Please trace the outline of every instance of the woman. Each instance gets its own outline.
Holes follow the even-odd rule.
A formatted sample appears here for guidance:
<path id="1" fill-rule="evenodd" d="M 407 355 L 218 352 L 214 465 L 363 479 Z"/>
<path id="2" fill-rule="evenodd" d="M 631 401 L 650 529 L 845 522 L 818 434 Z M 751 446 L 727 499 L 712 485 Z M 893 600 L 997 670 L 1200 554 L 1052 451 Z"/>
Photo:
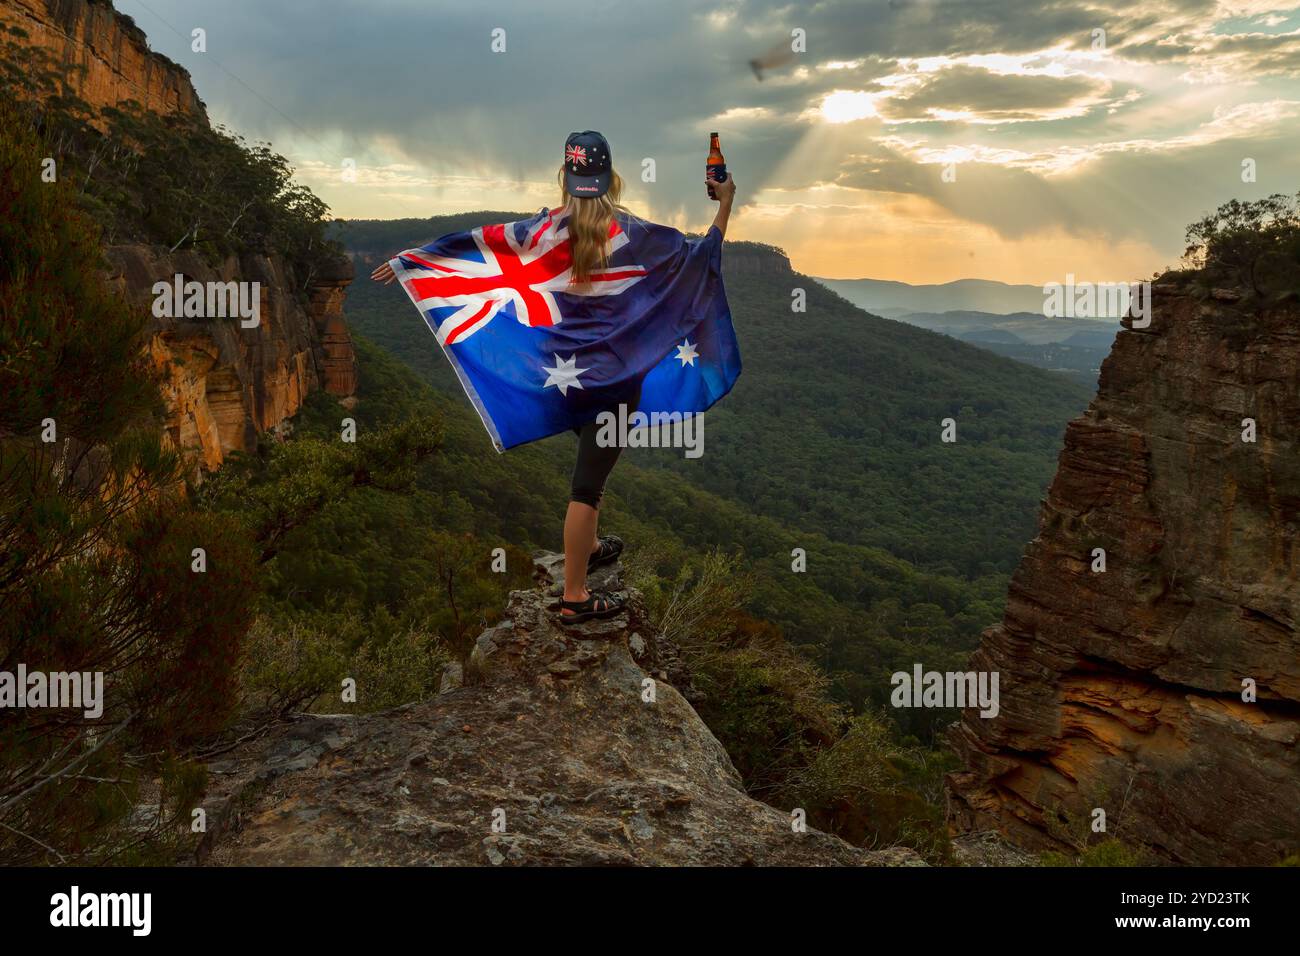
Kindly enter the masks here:
<path id="1" fill-rule="evenodd" d="M 623 181 L 613 168 L 609 145 L 601 134 L 591 130 L 570 134 L 565 144 L 565 158 L 557 178 L 562 191 L 561 207 L 536 220 L 530 243 L 536 243 L 541 234 L 563 220 L 567 233 L 565 255 L 569 265 L 566 293 L 589 297 L 594 279 L 608 280 L 610 252 L 616 233 L 625 245 L 637 225 L 644 225 L 621 204 Z M 572 429 L 578 434 L 578 446 L 563 534 L 565 558 L 564 594 L 559 607 L 564 625 L 613 616 L 624 610 L 624 599 L 614 594 L 590 591 L 587 586 L 588 570 L 617 559 L 624 545 L 615 535 L 598 535 L 599 511 L 606 481 L 622 450 L 619 444 L 603 444 L 598 438 L 601 430 L 592 413 L 584 425 Z M 705 179 L 719 205 L 707 240 L 720 248 L 735 196 L 735 183 L 729 176 L 723 183 Z M 615 396 L 606 394 L 610 412 L 622 403 L 628 416 L 641 404 L 643 382 L 650 369 L 644 369 Z M 392 264 L 407 261 L 398 256 L 375 269 L 371 278 L 388 284 L 397 277 Z M 727 381 L 700 404 L 705 408 L 728 390 L 739 369 L 737 355 Z M 682 363 L 694 362 L 695 343 L 686 337 Z M 491 321 L 481 309 L 472 316 L 471 323 Z M 482 416 L 484 411 L 477 395 L 466 385 Z M 438 340 L 447 350 L 445 327 Z M 418 308 L 420 296 L 408 289 Z M 605 342 L 617 341 L 617 336 L 605 336 Z M 726 330 L 730 334 L 730 318 L 726 314 Z"/>

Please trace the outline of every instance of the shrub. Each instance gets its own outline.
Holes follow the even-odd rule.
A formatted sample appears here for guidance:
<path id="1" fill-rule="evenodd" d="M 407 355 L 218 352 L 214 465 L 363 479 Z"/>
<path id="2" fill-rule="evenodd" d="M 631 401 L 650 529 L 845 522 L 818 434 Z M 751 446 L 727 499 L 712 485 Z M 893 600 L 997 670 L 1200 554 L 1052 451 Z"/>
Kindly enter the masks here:
<path id="1" fill-rule="evenodd" d="M 939 798 L 943 772 L 951 761 L 899 740 L 895 729 L 886 719 L 864 715 L 851 720 L 846 706 L 831 699 L 829 679 L 819 667 L 785 643 L 779 629 L 740 610 L 751 583 L 736 558 L 715 552 L 694 566 L 684 565 L 673 580 L 657 574 L 665 556 L 658 549 L 633 556 L 628 579 L 643 592 L 648 617 L 661 635 L 679 646 L 701 699 L 695 705 L 701 717 L 724 746 L 751 794 L 784 809 L 804 808 L 811 823 L 860 845 L 908 844 L 938 863 L 950 856 Z"/>
<path id="2" fill-rule="evenodd" d="M 0 732 L 0 857 L 11 863 L 111 860 L 139 843 L 145 832 L 129 823 L 139 773 L 220 727 L 234 709 L 233 673 L 256 590 L 250 544 L 241 527 L 224 517 L 196 513 L 181 492 L 179 457 L 161 446 L 157 388 L 141 355 L 146 320 L 102 285 L 98 230 L 79 212 L 68 183 L 41 181 L 42 160 L 52 152 L 13 107 L 0 103 L 0 323 L 0 602 L 0 666 L 11 672 L 21 663 L 31 672 L 97 672 L 103 675 L 103 715 L 86 717 L 83 708 L 31 708 L 8 713 Z M 195 547 L 206 550 L 206 571 L 191 570 Z M 126 761 L 132 751 L 152 753 L 150 760 Z"/>
<path id="3" fill-rule="evenodd" d="M 952 759 L 900 741 L 886 717 L 865 713 L 854 719 L 847 732 L 830 746 L 819 751 L 807 766 L 792 774 L 784 786 L 783 803 L 805 808 L 812 823 L 857 845 L 877 847 L 899 844 L 915 848 L 931 862 L 949 862 L 951 855 L 940 799 L 943 773 L 952 766 Z"/>
<path id="4" fill-rule="evenodd" d="M 1264 199 L 1248 201 L 1233 200 L 1220 206 L 1216 212 L 1190 225 L 1187 230 L 1187 246 L 1184 258 L 1194 268 L 1200 270 L 1210 284 L 1229 284 L 1246 290 L 1250 301 L 1272 302 L 1300 296 L 1300 198 L 1274 194 Z"/>
<path id="5" fill-rule="evenodd" d="M 1111 808 L 1106 817 L 1107 830 L 1100 833 L 1093 831 L 1093 814 L 1075 812 L 1065 807 L 1044 816 L 1047 833 L 1066 849 L 1041 854 L 1040 863 L 1045 866 L 1146 866 L 1152 861 L 1151 854 L 1141 841 L 1139 834 L 1126 824 L 1124 812 L 1125 798 L 1113 800 L 1109 789 L 1098 787 L 1084 795 L 1083 806 Z"/>

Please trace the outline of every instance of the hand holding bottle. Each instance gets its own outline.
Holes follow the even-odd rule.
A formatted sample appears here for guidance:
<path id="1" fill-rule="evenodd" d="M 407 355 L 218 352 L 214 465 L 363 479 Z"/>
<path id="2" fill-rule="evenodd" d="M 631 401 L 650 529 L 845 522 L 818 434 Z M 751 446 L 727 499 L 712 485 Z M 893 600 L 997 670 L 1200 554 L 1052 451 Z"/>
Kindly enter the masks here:
<path id="1" fill-rule="evenodd" d="M 733 202 L 736 189 L 734 178 L 728 175 L 727 179 L 721 182 L 706 178 L 706 184 L 710 189 L 711 197 L 729 208 Z"/>

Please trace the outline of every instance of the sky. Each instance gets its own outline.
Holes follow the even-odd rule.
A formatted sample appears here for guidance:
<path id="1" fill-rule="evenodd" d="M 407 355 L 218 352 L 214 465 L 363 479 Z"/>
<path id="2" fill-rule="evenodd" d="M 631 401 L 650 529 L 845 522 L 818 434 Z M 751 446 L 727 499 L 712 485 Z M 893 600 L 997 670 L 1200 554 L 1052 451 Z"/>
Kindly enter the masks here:
<path id="1" fill-rule="evenodd" d="M 728 236 L 782 246 L 798 271 L 830 278 L 875 278 L 927 284 L 974 277 L 1020 283 L 1134 280 L 1179 263 L 1186 226 L 1226 201 L 1300 191 L 1300 9 L 1274 0 L 607 0 L 461 0 L 115 0 L 146 31 L 152 47 L 188 68 L 213 120 L 254 141 L 269 141 L 340 218 L 406 218 L 482 209 L 533 211 L 560 202 L 555 178 L 568 132 L 595 128 L 605 134 L 634 212 L 688 230 L 705 230 L 714 213 L 702 180 L 709 132 L 717 130 L 739 193 Z M 771 64 L 758 79 L 748 62 L 756 57 Z M 193 30 L 203 29 L 206 50 L 194 50 Z"/>

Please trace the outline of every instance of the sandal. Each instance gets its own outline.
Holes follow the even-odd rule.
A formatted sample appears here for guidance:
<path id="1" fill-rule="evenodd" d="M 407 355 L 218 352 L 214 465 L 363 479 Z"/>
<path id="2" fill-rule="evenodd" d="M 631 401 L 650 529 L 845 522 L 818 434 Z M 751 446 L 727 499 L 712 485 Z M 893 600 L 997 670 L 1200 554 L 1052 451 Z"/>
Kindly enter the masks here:
<path id="1" fill-rule="evenodd" d="M 618 536 L 612 535 L 599 536 L 597 549 L 591 554 L 588 564 L 588 571 L 617 559 L 624 550 L 624 542 Z"/>
<path id="2" fill-rule="evenodd" d="M 588 620 L 609 618 L 623 612 L 626 607 L 626 601 L 619 596 L 597 591 L 589 594 L 587 599 L 580 601 L 560 600 L 560 622 L 565 625 L 583 622 Z M 564 613 L 565 609 L 574 612 L 569 614 Z"/>

